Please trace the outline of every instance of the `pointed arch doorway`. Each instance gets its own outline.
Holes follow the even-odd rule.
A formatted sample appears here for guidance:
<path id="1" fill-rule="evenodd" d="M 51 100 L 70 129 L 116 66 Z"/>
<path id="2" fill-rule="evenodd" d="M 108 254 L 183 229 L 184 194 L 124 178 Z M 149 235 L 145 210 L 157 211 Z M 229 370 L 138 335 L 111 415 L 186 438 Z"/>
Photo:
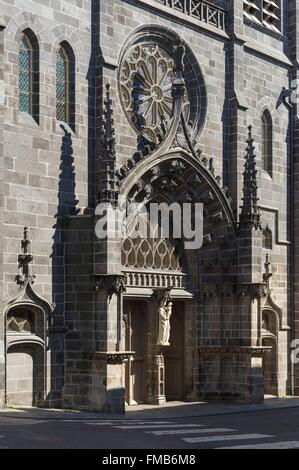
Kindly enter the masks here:
<path id="1" fill-rule="evenodd" d="M 45 397 L 46 363 L 46 335 L 45 331 L 46 325 L 46 312 L 40 307 L 29 302 L 21 302 L 9 309 L 6 315 L 6 404 L 13 406 L 40 406 L 44 403 Z"/>
<path id="2" fill-rule="evenodd" d="M 155 375 L 155 364 L 157 329 L 157 313 L 156 302 L 152 300 L 154 293 L 152 289 L 151 294 L 142 299 L 137 297 L 125 299 L 123 305 L 125 346 L 127 351 L 134 351 L 133 355 L 124 365 L 123 379 L 126 395 L 126 404 L 130 406 L 153 403 L 154 389 L 163 383 L 163 388 L 159 390 L 159 396 L 165 396 L 166 402 L 177 401 L 183 401 L 185 397 L 185 349 L 186 345 L 185 336 L 185 301 L 173 299 L 173 311 L 170 322 L 170 346 L 164 351 L 165 370 L 163 378 Z M 160 384 L 155 384 L 156 379 Z"/>
<path id="3" fill-rule="evenodd" d="M 155 238 L 148 236 L 137 238 L 128 236 L 122 243 L 121 271 L 126 277 L 126 291 L 125 298 L 141 299 L 147 303 L 146 315 L 148 320 L 142 324 L 148 331 L 142 331 L 142 337 L 145 337 L 146 349 L 146 403 L 162 405 L 166 401 L 178 400 L 197 401 L 199 397 L 200 370 L 198 365 L 199 323 L 201 317 L 200 282 L 204 272 L 206 276 L 219 266 L 219 247 L 231 256 L 235 249 L 235 235 L 232 210 L 228 202 L 225 191 L 220 188 L 219 181 L 194 155 L 181 150 L 160 156 L 158 161 L 153 154 L 136 166 L 135 171 L 128 174 L 120 185 L 120 194 L 144 209 L 138 211 L 138 223 L 143 229 L 149 227 Z M 187 204 L 203 208 L 203 216 L 195 218 L 191 213 L 192 222 L 203 220 L 201 238 L 204 248 L 200 253 L 196 243 L 190 247 L 190 239 L 181 232 L 179 236 L 162 236 L 158 225 L 146 217 L 152 204 L 168 206 L 169 210 L 169 228 L 183 226 L 182 210 Z M 157 291 L 171 291 L 173 306 L 170 346 L 160 348 L 158 341 L 159 303 L 152 298 Z M 133 344 L 127 342 L 125 350 L 134 351 Z"/>

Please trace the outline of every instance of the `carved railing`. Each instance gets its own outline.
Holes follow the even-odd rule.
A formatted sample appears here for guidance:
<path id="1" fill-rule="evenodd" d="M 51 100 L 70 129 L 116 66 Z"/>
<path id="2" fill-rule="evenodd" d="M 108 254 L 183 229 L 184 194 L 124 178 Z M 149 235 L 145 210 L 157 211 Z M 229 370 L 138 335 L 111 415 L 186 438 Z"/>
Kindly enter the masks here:
<path id="1" fill-rule="evenodd" d="M 222 30 L 226 29 L 225 28 L 225 10 L 217 6 L 213 5 L 206 1 L 194 0 L 156 0 L 154 1 L 170 8 L 176 12 L 180 12 L 192 18 L 193 18 Z"/>
<path id="2" fill-rule="evenodd" d="M 137 271 L 125 271 L 126 281 L 126 286 L 132 288 L 149 288 L 174 289 L 186 289 L 186 276 L 182 273 L 155 272 Z"/>

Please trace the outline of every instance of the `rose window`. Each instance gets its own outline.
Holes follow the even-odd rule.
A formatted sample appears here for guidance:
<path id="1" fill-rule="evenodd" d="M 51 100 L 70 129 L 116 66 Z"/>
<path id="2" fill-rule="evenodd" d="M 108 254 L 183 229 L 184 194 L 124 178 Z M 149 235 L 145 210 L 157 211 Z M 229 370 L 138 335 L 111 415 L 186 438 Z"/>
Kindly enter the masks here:
<path id="1" fill-rule="evenodd" d="M 137 45 L 126 57 L 121 68 L 120 83 L 121 97 L 125 111 L 131 123 L 137 132 L 142 135 L 145 139 L 157 145 L 161 141 L 167 130 L 168 124 L 172 116 L 173 110 L 173 99 L 172 95 L 173 71 L 174 64 L 172 59 L 162 48 L 157 45 Z M 189 104 L 188 97 L 185 93 L 185 112 L 188 118 L 189 110 Z"/>

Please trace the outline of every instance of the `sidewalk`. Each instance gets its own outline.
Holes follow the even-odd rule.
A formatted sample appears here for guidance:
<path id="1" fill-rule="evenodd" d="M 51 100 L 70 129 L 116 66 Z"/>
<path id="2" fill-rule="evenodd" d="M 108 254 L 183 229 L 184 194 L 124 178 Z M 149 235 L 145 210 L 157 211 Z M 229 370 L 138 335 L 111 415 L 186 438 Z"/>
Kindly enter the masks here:
<path id="1" fill-rule="evenodd" d="M 211 403 L 201 402 L 203 403 L 193 403 L 189 404 L 180 402 L 169 403 L 162 407 L 152 406 L 146 405 L 134 406 L 127 409 L 126 416 L 113 414 L 114 415 L 103 414 L 91 412 L 80 412 L 64 410 L 53 410 L 30 408 L 24 408 L 0 410 L 0 422 L 2 417 L 8 418 L 38 420 L 72 420 L 76 421 L 97 420 L 101 421 L 123 420 L 178 419 L 194 417 L 200 417 L 230 414 L 249 413 L 258 411 L 262 412 L 299 407 L 299 397 L 281 399 L 270 397 L 265 399 L 265 403 L 261 405 L 241 404 Z"/>

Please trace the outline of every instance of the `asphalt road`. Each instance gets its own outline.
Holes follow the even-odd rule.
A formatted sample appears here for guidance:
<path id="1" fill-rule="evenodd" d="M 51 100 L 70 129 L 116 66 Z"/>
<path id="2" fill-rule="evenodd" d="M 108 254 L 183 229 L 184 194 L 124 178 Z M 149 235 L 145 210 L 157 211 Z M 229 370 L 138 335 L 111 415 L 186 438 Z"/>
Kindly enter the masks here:
<path id="1" fill-rule="evenodd" d="M 161 419 L 133 420 L 129 419 L 117 420 L 109 419 L 79 421 L 75 420 L 48 420 L 25 418 L 22 414 L 12 418 L 0 413 L 0 449 L 137 449 L 189 449 L 250 448 L 299 449 L 299 408 L 276 410 L 203 417 Z"/>

